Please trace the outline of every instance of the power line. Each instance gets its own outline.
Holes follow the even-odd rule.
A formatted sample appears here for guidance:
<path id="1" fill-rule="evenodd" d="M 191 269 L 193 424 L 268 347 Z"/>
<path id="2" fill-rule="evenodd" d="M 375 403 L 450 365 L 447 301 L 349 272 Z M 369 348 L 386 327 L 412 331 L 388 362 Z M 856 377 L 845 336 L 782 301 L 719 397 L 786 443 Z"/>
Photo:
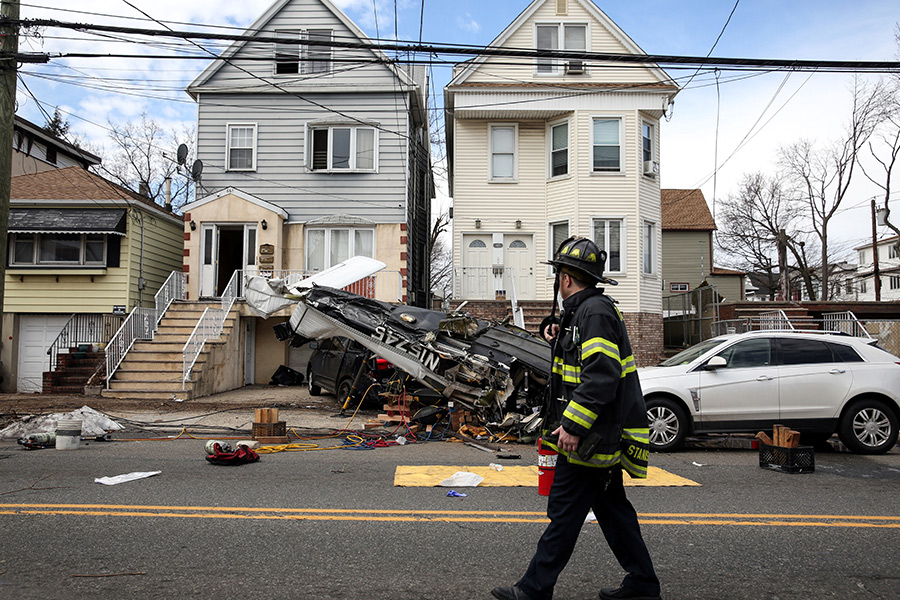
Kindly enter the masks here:
<path id="1" fill-rule="evenodd" d="M 298 39 L 290 42 L 300 45 L 390 51 L 397 54 L 405 52 L 444 55 L 493 56 L 592 60 L 602 62 L 663 65 L 677 65 L 732 66 L 789 69 L 799 71 L 829 69 L 847 72 L 887 73 L 900 73 L 900 61 L 856 61 L 699 57 L 670 55 L 605 53 L 538 49 L 504 48 L 477 46 L 456 46 L 410 43 L 384 43 L 376 41 L 353 41 Z M 187 40 L 227 40 L 237 42 L 274 43 L 285 43 L 285 39 L 272 36 L 252 34 L 231 35 L 227 34 L 125 27 L 96 24 L 79 24 L 50 19 L 0 19 L 0 25 L 26 27 L 51 27 L 84 31 L 123 33 L 152 37 L 175 37 Z"/>

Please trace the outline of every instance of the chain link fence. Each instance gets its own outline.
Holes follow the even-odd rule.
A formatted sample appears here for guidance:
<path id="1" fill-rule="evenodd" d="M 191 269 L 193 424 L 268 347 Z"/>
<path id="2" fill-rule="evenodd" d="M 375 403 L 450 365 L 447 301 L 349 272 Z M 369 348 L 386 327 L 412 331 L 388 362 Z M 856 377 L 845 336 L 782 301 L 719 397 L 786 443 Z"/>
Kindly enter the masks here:
<path id="1" fill-rule="evenodd" d="M 713 332 L 713 325 L 719 321 L 719 312 L 718 307 L 719 297 L 715 286 L 704 286 L 691 291 L 663 297 L 664 341 L 664 348 L 686 348 L 718 334 Z"/>

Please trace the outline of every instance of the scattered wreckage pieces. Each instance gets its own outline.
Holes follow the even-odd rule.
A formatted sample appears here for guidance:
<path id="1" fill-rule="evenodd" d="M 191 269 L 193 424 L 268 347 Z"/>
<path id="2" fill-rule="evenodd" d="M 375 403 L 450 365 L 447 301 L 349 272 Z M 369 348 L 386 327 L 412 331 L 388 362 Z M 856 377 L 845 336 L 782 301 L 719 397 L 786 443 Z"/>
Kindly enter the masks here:
<path id="1" fill-rule="evenodd" d="M 550 349 L 546 342 L 514 326 L 494 323 L 460 312 L 448 313 L 403 305 L 393 305 L 334 288 L 314 286 L 295 290 L 285 295 L 298 301 L 289 321 L 274 328 L 277 338 L 298 347 L 314 339 L 341 336 L 353 339 L 411 376 L 422 386 L 458 403 L 478 417 L 482 423 L 504 422 L 503 415 L 513 411 L 528 416 L 542 404 L 549 375 Z M 280 300 L 267 297 L 259 300 L 249 293 L 247 300 L 259 314 L 265 314 L 268 306 L 281 305 Z M 252 277 L 248 288 L 273 290 L 272 286 L 253 282 Z M 509 423 L 514 429 L 518 423 Z"/>

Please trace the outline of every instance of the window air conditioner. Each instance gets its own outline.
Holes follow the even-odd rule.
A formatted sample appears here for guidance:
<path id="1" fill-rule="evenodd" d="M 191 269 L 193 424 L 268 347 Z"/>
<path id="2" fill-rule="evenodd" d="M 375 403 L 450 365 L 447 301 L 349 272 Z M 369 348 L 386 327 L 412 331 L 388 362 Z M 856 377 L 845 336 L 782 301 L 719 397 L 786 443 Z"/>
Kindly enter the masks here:
<path id="1" fill-rule="evenodd" d="M 566 62 L 566 74 L 585 74 L 585 68 L 584 61 L 580 60 L 571 60 Z"/>
<path id="2" fill-rule="evenodd" d="M 644 175 L 655 176 L 659 175 L 659 161 L 644 161 L 643 165 L 643 169 Z"/>

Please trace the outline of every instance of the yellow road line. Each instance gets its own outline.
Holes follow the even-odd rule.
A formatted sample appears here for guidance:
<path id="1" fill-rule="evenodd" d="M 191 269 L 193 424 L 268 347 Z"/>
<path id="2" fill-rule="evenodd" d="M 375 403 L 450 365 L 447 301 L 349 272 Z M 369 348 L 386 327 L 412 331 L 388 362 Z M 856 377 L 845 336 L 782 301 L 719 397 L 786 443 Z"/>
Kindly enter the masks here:
<path id="1" fill-rule="evenodd" d="M 422 522 L 515 523 L 547 523 L 544 513 L 535 511 L 488 511 L 345 509 L 173 506 L 150 505 L 54 504 L 0 504 L 0 515 L 29 515 L 105 516 L 261 520 L 317 521 Z M 751 514 L 657 513 L 639 513 L 640 522 L 645 525 L 806 527 L 900 529 L 900 516 Z"/>

